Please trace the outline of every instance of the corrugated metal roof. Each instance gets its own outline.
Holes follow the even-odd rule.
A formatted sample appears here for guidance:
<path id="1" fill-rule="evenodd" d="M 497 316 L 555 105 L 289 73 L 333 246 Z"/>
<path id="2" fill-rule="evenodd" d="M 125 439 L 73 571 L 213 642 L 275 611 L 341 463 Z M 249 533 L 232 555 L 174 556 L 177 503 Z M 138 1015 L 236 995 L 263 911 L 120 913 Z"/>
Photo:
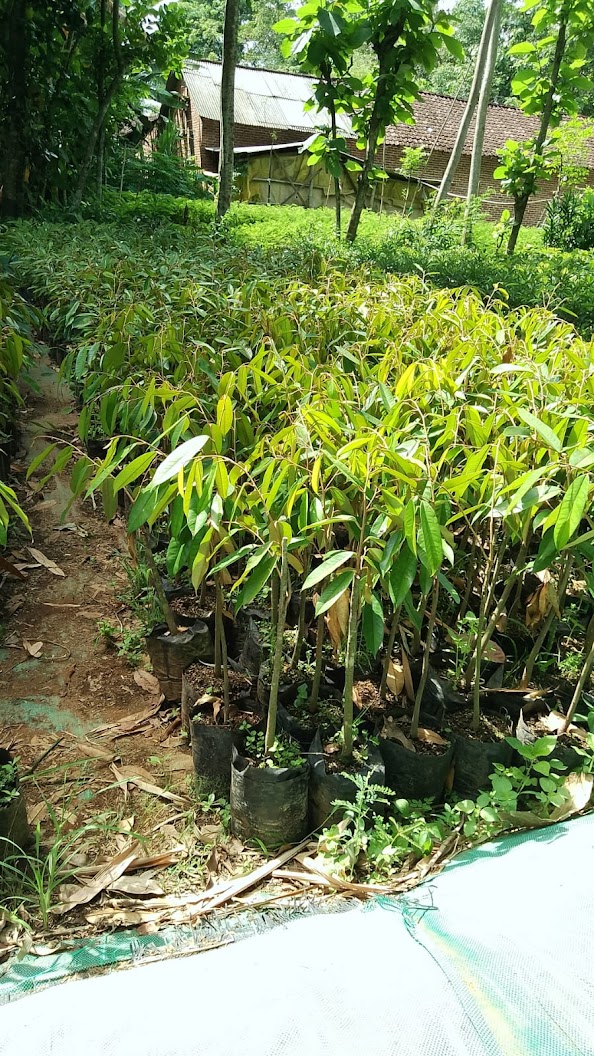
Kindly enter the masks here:
<path id="1" fill-rule="evenodd" d="M 304 110 L 304 104 L 312 98 L 312 80 L 306 77 L 238 66 L 236 70 L 235 93 L 235 120 L 237 124 L 276 129 L 290 129 L 311 132 L 322 123 L 329 121 L 327 113 Z M 220 121 L 220 100 L 221 64 L 205 61 L 201 62 L 189 62 L 183 67 L 184 78 L 193 106 L 202 117 Z M 351 135 L 351 124 L 347 115 L 338 115 L 338 126 L 344 134 Z"/>

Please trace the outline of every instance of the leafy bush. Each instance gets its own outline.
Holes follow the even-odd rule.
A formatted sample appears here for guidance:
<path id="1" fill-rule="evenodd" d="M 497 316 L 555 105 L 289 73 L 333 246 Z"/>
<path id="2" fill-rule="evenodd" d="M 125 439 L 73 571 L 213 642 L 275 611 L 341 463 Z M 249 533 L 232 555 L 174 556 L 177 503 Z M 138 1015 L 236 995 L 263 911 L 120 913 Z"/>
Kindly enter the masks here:
<path id="1" fill-rule="evenodd" d="M 570 190 L 554 198 L 548 204 L 543 229 L 543 236 L 545 245 L 567 251 L 576 250 L 588 250 L 594 248 L 594 190 L 588 189 L 582 191 Z"/>
<path id="2" fill-rule="evenodd" d="M 173 124 L 169 124 L 159 137 L 154 148 L 147 155 L 141 146 L 131 151 L 125 143 L 111 156 L 107 176 L 107 183 L 113 187 L 121 186 L 123 190 L 139 192 L 144 191 L 176 197 L 214 199 L 215 181 L 200 170 L 193 159 L 183 157 L 178 151 L 179 136 Z"/>
<path id="3" fill-rule="evenodd" d="M 129 191 L 117 192 L 106 188 L 101 199 L 94 199 L 82 208 L 84 219 L 92 219 L 107 223 L 115 221 L 155 224 L 176 224 L 194 227 L 213 223 L 215 218 L 214 202 L 206 198 L 177 197 L 167 194 L 155 193 L 151 190 Z"/>

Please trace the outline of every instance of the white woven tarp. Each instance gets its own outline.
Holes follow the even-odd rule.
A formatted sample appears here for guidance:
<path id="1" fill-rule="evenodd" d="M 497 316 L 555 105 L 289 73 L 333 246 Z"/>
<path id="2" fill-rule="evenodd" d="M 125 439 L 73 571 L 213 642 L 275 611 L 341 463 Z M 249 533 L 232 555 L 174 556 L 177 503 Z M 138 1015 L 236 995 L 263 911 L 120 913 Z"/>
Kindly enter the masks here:
<path id="1" fill-rule="evenodd" d="M 592 954 L 594 935 L 594 818 L 589 816 L 528 836 L 498 841 L 454 862 L 442 875 L 404 899 L 374 903 L 345 913 L 311 917 L 220 949 L 59 985 L 0 1008 L 0 1056 L 428 1056 L 565 1056 L 594 1053 L 594 996 Z"/>

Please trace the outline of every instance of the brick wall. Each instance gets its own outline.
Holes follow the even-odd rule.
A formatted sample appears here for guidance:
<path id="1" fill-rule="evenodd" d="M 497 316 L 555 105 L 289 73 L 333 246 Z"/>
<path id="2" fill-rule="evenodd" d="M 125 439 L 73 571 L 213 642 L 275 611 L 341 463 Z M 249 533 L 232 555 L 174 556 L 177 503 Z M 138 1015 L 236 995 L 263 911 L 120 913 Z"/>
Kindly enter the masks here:
<path id="1" fill-rule="evenodd" d="M 190 126 L 188 137 L 199 165 L 208 172 L 216 172 L 218 168 L 218 153 L 211 148 L 219 146 L 219 122 L 201 117 L 191 105 L 187 117 Z M 302 142 L 310 135 L 302 130 L 276 130 L 238 124 L 235 129 L 235 146 L 257 146 L 279 143 Z M 492 176 L 499 163 L 497 158 L 485 157 L 482 164 L 480 186 L 480 193 L 488 196 L 483 208 L 492 220 L 498 220 L 503 209 L 512 207 L 512 201 L 501 192 L 499 182 Z M 557 188 L 556 181 L 544 181 L 540 185 L 537 193 L 528 206 L 525 223 L 534 225 L 541 221 L 548 200 L 553 196 Z M 449 160 L 448 152 L 435 150 L 431 154 L 421 178 L 429 184 L 439 184 Z M 452 184 L 452 194 L 465 198 L 470 166 L 470 156 L 463 155 Z M 379 151 L 378 162 L 394 172 L 399 166 L 403 149 L 386 143 Z M 348 141 L 349 151 L 356 156 L 362 156 L 362 152 L 357 149 L 354 141 Z M 588 177 L 588 184 L 594 187 L 594 169 Z"/>
<path id="2" fill-rule="evenodd" d="M 302 130 L 276 130 L 247 125 L 235 124 L 235 146 L 240 147 L 270 145 L 276 143 L 286 143 L 303 142 L 309 135 Z M 195 151 L 200 160 L 201 166 L 208 171 L 216 172 L 218 168 L 218 153 L 211 148 L 218 148 L 220 144 L 219 122 L 202 117 L 199 141 L 199 148 Z"/>

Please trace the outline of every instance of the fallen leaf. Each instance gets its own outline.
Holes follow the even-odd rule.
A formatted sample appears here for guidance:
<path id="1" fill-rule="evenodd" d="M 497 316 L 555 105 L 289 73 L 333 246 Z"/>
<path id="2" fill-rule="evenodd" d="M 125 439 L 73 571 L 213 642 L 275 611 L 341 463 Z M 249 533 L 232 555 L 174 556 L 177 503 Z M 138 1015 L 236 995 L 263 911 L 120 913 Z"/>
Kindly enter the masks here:
<path id="1" fill-rule="evenodd" d="M 348 624 L 350 604 L 350 591 L 348 588 L 328 610 L 325 618 L 327 627 L 333 646 L 334 652 L 338 653 L 346 635 Z"/>
<path id="2" fill-rule="evenodd" d="M 129 764 L 118 767 L 121 776 L 128 781 L 133 781 L 135 777 L 137 777 L 150 783 L 154 781 L 154 774 L 150 772 L 146 769 L 139 765 Z"/>
<path id="3" fill-rule="evenodd" d="M 205 864 L 208 877 L 207 887 L 212 887 L 214 884 L 218 874 L 219 864 L 219 858 L 216 846 L 213 846 L 212 850 Z"/>
<path id="4" fill-rule="evenodd" d="M 498 644 L 491 640 L 490 640 L 482 651 L 482 658 L 496 664 L 504 664 L 506 660 L 506 655 L 502 648 Z"/>
<path id="5" fill-rule="evenodd" d="M 559 604 L 556 584 L 551 575 L 550 570 L 545 569 L 536 574 L 542 585 L 529 597 L 526 607 L 526 615 L 525 620 L 527 629 L 533 629 L 539 626 L 547 617 L 552 609 L 559 618 L 560 616 Z"/>
<path id="6" fill-rule="evenodd" d="M 406 652 L 403 647 L 402 654 L 402 662 L 406 694 L 411 703 L 415 698 L 414 686 L 413 684 L 412 675 L 408 658 Z"/>
<path id="7" fill-rule="evenodd" d="M 165 761 L 166 768 L 171 772 L 186 771 L 191 772 L 194 767 L 192 755 L 179 753 L 166 760 Z"/>
<path id="8" fill-rule="evenodd" d="M 396 741 L 412 752 L 416 751 L 414 744 L 407 736 L 401 728 L 396 722 L 393 717 L 389 716 L 385 719 L 382 731 L 382 736 L 388 739 Z"/>
<path id="9" fill-rule="evenodd" d="M 134 672 L 133 678 L 136 684 L 147 693 L 160 695 L 160 688 L 158 679 L 152 674 L 147 671 L 139 669 Z"/>
<path id="10" fill-rule="evenodd" d="M 77 750 L 87 757 L 93 759 L 107 763 L 112 763 L 115 758 L 115 754 L 99 746 L 85 742 L 77 742 L 76 746 Z"/>
<path id="11" fill-rule="evenodd" d="M 120 877 L 110 885 L 106 890 L 122 894 L 139 897 L 148 896 L 164 896 L 163 889 L 153 878 L 159 870 L 154 870 L 142 873 L 138 875 L 125 875 Z"/>
<path id="12" fill-rule="evenodd" d="M 7 573 L 7 574 L 23 580 L 27 579 L 27 576 L 23 574 L 20 568 L 0 556 L 0 569 Z"/>
<path id="13" fill-rule="evenodd" d="M 18 610 L 24 603 L 24 597 L 20 595 L 15 595 L 6 603 L 5 610 L 7 615 L 11 615 L 15 614 Z"/>
<path id="14" fill-rule="evenodd" d="M 76 609 L 80 608 L 80 604 L 70 603 L 53 603 L 44 601 L 39 604 L 45 608 L 53 608 L 62 609 L 66 608 L 71 609 Z"/>
<path id="15" fill-rule="evenodd" d="M 83 905 L 89 902 L 116 880 L 124 873 L 126 869 L 137 856 L 140 848 L 139 842 L 135 841 L 114 857 L 102 868 L 90 882 L 85 884 L 70 894 L 66 900 L 54 907 L 53 912 L 59 915 L 63 915 L 78 905 Z"/>
<path id="16" fill-rule="evenodd" d="M 419 728 L 418 733 L 418 740 L 425 743 L 444 746 L 448 744 L 449 742 L 436 732 L 432 730 L 424 728 Z"/>
<path id="17" fill-rule="evenodd" d="M 128 777 L 128 782 L 135 785 L 138 789 L 155 796 L 169 801 L 181 806 L 191 806 L 191 800 L 187 798 L 171 792 L 156 785 L 151 782 L 147 782 L 138 777 Z"/>
<path id="18" fill-rule="evenodd" d="M 404 670 L 403 665 L 392 660 L 388 662 L 387 681 L 387 685 L 390 690 L 395 696 L 399 696 L 405 685 Z"/>
<path id="19" fill-rule="evenodd" d="M 55 531 L 66 531 L 71 532 L 77 534 L 83 538 L 87 538 L 88 534 L 89 533 L 80 526 L 73 522 L 67 522 L 67 523 L 56 526 L 52 529 Z"/>
<path id="20" fill-rule="evenodd" d="M 567 797 L 564 803 L 553 809 L 547 817 L 543 818 L 530 811 L 509 812 L 500 814 L 501 819 L 511 828 L 539 828 L 562 821 L 583 810 L 587 807 L 591 800 L 594 778 L 592 774 L 573 772 L 566 777 L 563 787 Z"/>
<path id="21" fill-rule="evenodd" d="M 66 573 L 53 561 L 45 556 L 41 551 L 31 547 L 27 547 L 27 548 L 34 559 L 41 565 L 46 568 L 54 575 L 61 577 L 65 577 Z"/>
<path id="22" fill-rule="evenodd" d="M 31 656 L 35 658 L 39 658 L 41 656 L 43 648 L 43 642 L 40 641 L 32 643 L 25 639 L 23 641 L 23 646 L 26 652 Z"/>
<path id="23" fill-rule="evenodd" d="M 139 732 L 145 725 L 159 710 L 164 697 L 162 695 L 144 711 L 131 714 L 125 716 L 117 722 L 113 723 L 103 724 L 95 728 L 92 732 L 96 735 L 112 740 Z"/>

